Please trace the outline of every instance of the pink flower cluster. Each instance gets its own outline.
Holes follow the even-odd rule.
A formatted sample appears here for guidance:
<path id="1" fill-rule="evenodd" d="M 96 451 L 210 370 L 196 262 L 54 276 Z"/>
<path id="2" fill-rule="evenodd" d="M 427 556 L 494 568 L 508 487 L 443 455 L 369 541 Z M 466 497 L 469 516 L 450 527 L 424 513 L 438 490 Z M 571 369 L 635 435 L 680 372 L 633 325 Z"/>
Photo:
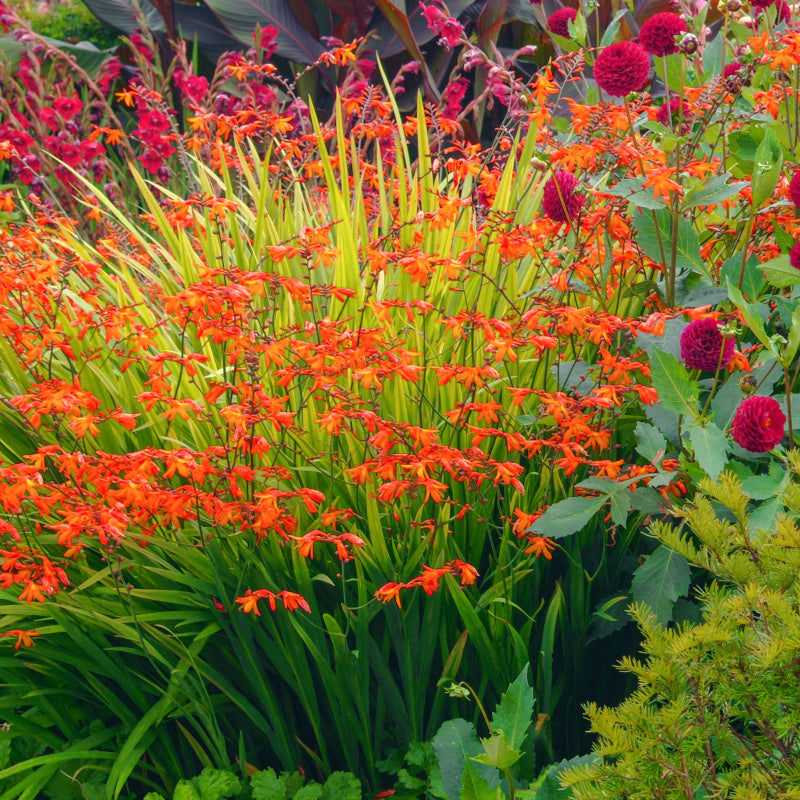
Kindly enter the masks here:
<path id="1" fill-rule="evenodd" d="M 433 0 L 432 4 L 427 6 L 420 1 L 420 7 L 429 27 L 441 37 L 440 41 L 446 50 L 450 50 L 458 45 L 464 30 L 463 26 L 455 19 L 447 16 L 446 10 L 440 0 Z"/>

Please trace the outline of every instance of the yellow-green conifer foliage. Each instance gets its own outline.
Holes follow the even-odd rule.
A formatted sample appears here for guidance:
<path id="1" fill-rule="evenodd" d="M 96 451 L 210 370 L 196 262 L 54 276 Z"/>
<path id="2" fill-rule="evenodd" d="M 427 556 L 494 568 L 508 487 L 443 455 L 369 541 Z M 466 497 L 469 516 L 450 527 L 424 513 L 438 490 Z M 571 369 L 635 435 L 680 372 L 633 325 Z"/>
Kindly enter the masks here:
<path id="1" fill-rule="evenodd" d="M 788 511 L 770 531 L 758 530 L 750 521 L 752 506 L 736 476 L 725 472 L 716 483 L 705 481 L 692 503 L 678 513 L 680 525 L 655 524 L 651 533 L 709 574 L 712 579 L 700 595 L 703 611 L 700 622 L 667 629 L 660 626 L 642 605 L 631 610 L 645 637 L 643 659 L 623 659 L 620 669 L 638 676 L 638 689 L 616 708 L 586 707 L 592 730 L 599 736 L 594 749 L 600 758 L 595 763 L 571 769 L 564 778 L 578 800 L 601 798 L 617 800 L 795 800 L 800 797 L 800 526 L 795 516 L 800 510 L 800 458 L 796 451 L 787 457 L 793 480 L 779 492 Z"/>

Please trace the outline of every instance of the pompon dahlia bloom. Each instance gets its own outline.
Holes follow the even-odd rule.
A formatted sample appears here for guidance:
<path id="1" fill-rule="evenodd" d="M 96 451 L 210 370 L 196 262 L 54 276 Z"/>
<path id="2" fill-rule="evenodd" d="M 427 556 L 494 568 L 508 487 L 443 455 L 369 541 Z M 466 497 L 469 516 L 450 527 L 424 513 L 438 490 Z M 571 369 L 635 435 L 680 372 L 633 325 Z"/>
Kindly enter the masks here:
<path id="1" fill-rule="evenodd" d="M 551 15 L 547 21 L 547 26 L 552 33 L 565 38 L 569 38 L 569 22 L 574 22 L 577 16 L 577 9 L 565 7 L 558 10 Z"/>
<path id="2" fill-rule="evenodd" d="M 679 118 L 682 117 L 683 124 L 682 129 L 682 133 L 687 133 L 691 127 L 691 115 L 680 97 L 672 96 L 667 104 L 665 101 L 658 110 L 656 117 L 658 122 L 666 127 L 676 127 L 679 123 Z"/>
<path id="3" fill-rule="evenodd" d="M 736 93 L 740 91 L 743 86 L 749 86 L 751 82 L 750 77 L 749 70 L 747 66 L 738 62 L 732 62 L 725 65 L 723 69 L 723 79 L 725 87 L 728 91 Z"/>
<path id="4" fill-rule="evenodd" d="M 638 42 L 650 54 L 661 57 L 678 52 L 679 48 L 676 42 L 676 37 L 687 32 L 686 22 L 679 15 L 669 12 L 657 13 L 645 21 L 641 27 Z"/>
<path id="5" fill-rule="evenodd" d="M 629 41 L 620 41 L 612 44 L 601 50 L 597 57 L 594 67 L 594 78 L 600 88 L 607 94 L 613 97 L 624 97 L 632 92 L 641 90 L 645 85 L 649 76 L 650 66 L 649 58 L 646 51 L 639 45 Z"/>
<path id="6" fill-rule="evenodd" d="M 789 191 L 789 197 L 791 201 L 796 207 L 800 208 L 800 169 L 797 169 L 790 180 L 788 191 Z"/>
<path id="7" fill-rule="evenodd" d="M 738 407 L 732 421 L 732 437 L 739 446 L 751 452 L 766 452 L 777 446 L 783 438 L 786 419 L 778 403 L 774 398 L 757 395 L 753 395 L 744 399 Z"/>
<path id="8" fill-rule="evenodd" d="M 555 173 L 545 184 L 542 201 L 542 208 L 546 216 L 556 222 L 566 222 L 577 217 L 585 201 L 585 196 L 574 193 L 579 181 L 571 172 L 561 170 Z"/>
<path id="9" fill-rule="evenodd" d="M 800 240 L 791 249 L 789 254 L 789 258 L 791 266 L 800 271 Z"/>
<path id="10" fill-rule="evenodd" d="M 705 318 L 690 321 L 680 336 L 681 357 L 689 368 L 707 371 L 715 371 L 726 366 L 732 358 L 734 353 L 735 343 L 733 337 L 724 337 L 720 331 L 716 320 L 711 318 Z"/>

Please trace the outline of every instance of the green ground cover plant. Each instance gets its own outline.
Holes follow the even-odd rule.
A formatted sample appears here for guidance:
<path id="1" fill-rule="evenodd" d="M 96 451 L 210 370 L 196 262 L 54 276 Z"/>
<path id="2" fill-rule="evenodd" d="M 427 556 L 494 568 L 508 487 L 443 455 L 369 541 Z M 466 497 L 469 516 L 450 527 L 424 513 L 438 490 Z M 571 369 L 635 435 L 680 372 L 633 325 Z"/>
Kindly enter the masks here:
<path id="1" fill-rule="evenodd" d="M 583 50 L 574 19 L 562 39 L 577 46 L 529 79 L 503 72 L 507 118 L 486 147 L 464 137 L 470 106 L 415 98 L 413 113 L 402 113 L 391 81 L 377 68 L 367 77 L 357 41 L 321 54 L 343 88 L 329 115 L 302 100 L 302 85 L 282 77 L 269 62 L 274 36 L 260 31 L 249 52 L 221 59 L 212 78 L 196 75 L 184 43 L 167 60 L 147 32 L 130 36 L 138 71 L 123 85 L 121 65 L 105 60 L 94 71 L 26 31 L 4 95 L 0 139 L 3 169 L 0 289 L 2 562 L 0 575 L 2 798 L 33 798 L 72 777 L 111 798 L 170 792 L 203 769 L 305 773 L 320 791 L 331 774 L 348 770 L 368 792 L 432 793 L 437 731 L 483 725 L 478 706 L 447 694 L 450 683 L 469 685 L 472 699 L 491 709 L 525 676 L 532 691 L 519 737 L 490 721 L 488 756 L 504 774 L 480 792 L 546 798 L 557 791 L 551 765 L 589 750 L 581 706 L 619 703 L 628 685 L 610 667 L 638 642 L 624 610 L 633 599 L 666 626 L 699 619 L 692 586 L 707 582 L 685 553 L 644 535 L 648 522 L 672 515 L 672 501 L 732 469 L 756 482 L 750 521 L 769 531 L 792 509 L 771 451 L 794 443 L 798 362 L 798 128 L 794 95 L 798 35 L 771 6 L 752 28 L 740 9 L 727 11 L 721 34 L 712 40 L 700 19 L 683 20 L 696 42 L 650 32 Z M 596 85 L 583 103 L 569 99 L 570 87 L 589 80 Z M 527 759 L 514 775 L 503 746 Z"/>

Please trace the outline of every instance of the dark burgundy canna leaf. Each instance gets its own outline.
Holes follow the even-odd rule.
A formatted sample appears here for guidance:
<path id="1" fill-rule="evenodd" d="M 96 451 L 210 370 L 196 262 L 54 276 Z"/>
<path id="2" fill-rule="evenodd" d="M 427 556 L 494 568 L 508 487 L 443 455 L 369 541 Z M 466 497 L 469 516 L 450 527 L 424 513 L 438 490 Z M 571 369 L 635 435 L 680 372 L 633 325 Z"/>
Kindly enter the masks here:
<path id="1" fill-rule="evenodd" d="M 143 27 L 137 16 L 136 10 L 131 0 L 84 0 L 85 4 L 97 18 L 125 34 L 131 34 L 137 29 Z M 148 0 L 140 0 L 140 6 L 147 29 L 156 32 L 165 32 L 164 22 L 156 7 Z"/>
<path id="2" fill-rule="evenodd" d="M 381 38 L 376 40 L 376 49 L 381 57 L 386 58 L 399 54 L 406 50 L 417 60 L 418 56 L 409 47 L 408 40 L 413 39 L 417 53 L 422 45 L 434 38 L 435 32 L 429 28 L 426 20 L 422 15 L 417 0 L 413 0 L 408 4 L 403 0 L 376 0 L 376 4 L 382 13 L 384 18 L 373 18 L 372 27 Z M 472 0 L 450 0 L 445 4 L 452 17 L 458 17 L 466 8 L 472 4 Z"/>
<path id="3" fill-rule="evenodd" d="M 278 30 L 277 43 L 277 53 L 290 60 L 301 63 L 312 63 L 324 50 L 322 44 L 303 28 L 291 8 L 291 3 L 286 0 L 205 0 L 205 4 L 219 19 L 231 35 L 247 46 L 252 45 L 252 36 L 258 24 L 263 28 L 271 25 Z"/>
<path id="4" fill-rule="evenodd" d="M 355 27 L 356 35 L 360 36 L 364 35 L 368 32 L 375 7 L 375 0 L 324 0 L 326 6 L 338 16 L 345 19 L 352 19 L 355 23 Z"/>

